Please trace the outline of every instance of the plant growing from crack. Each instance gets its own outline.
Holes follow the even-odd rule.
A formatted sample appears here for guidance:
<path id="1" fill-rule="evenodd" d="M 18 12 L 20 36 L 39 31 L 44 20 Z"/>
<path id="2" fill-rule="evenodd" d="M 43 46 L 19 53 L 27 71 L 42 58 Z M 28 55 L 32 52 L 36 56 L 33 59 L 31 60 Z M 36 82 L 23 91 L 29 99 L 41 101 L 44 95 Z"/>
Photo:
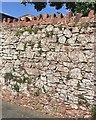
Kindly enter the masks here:
<path id="1" fill-rule="evenodd" d="M 34 94 L 34 96 L 37 96 L 35 97 L 39 96 L 39 88 Z"/>
<path id="2" fill-rule="evenodd" d="M 16 34 L 14 35 L 19 36 L 22 34 L 24 34 L 22 33 L 26 30 L 20 30 L 16 31 Z"/>
<path id="3" fill-rule="evenodd" d="M 19 86 L 17 82 L 12 86 L 12 89 L 16 91 L 17 92 L 19 92 L 20 88 L 20 84 Z"/>
<path id="4" fill-rule="evenodd" d="M 36 34 L 37 34 L 38 30 L 36 27 L 34 30 L 33 28 L 33 33 Z"/>
<path id="5" fill-rule="evenodd" d="M 42 88 L 45 94 L 47 92 L 44 85 L 43 84 Z"/>
<path id="6" fill-rule="evenodd" d="M 92 106 L 91 111 L 92 119 L 95 120 L 96 116 L 96 106 L 94 106 L 96 105 Z"/>
<path id="7" fill-rule="evenodd" d="M 4 76 L 5 80 L 9 80 L 8 79 L 10 80 L 14 78 L 13 77 L 12 72 L 7 72 L 7 74 L 6 72 Z"/>
<path id="8" fill-rule="evenodd" d="M 78 104 L 82 105 L 83 104 L 87 103 L 87 101 L 83 94 L 79 94 L 77 95 L 78 99 Z"/>
<path id="9" fill-rule="evenodd" d="M 59 30 L 62 30 L 62 25 L 60 25 L 58 26 Z"/>

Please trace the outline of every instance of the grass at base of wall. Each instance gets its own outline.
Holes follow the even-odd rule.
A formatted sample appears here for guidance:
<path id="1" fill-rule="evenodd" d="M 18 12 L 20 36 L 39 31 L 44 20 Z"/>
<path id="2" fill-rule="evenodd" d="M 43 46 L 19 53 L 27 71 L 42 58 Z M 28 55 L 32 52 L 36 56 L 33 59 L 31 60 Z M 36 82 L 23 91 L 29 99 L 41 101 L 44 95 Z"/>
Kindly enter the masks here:
<path id="1" fill-rule="evenodd" d="M 92 118 L 94 120 L 96 119 L 96 106 L 94 106 L 91 108 L 91 112 Z"/>

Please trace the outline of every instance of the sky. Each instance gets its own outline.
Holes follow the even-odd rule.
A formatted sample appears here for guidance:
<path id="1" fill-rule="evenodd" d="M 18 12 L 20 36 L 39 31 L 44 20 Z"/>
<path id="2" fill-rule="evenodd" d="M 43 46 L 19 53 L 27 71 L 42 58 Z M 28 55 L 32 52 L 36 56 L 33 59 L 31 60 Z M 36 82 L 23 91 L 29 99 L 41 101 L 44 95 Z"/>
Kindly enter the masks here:
<path id="1" fill-rule="evenodd" d="M 65 4 L 61 9 L 57 10 L 56 11 L 55 7 L 51 7 L 48 5 L 46 5 L 48 6 L 39 12 L 36 11 L 38 10 L 34 9 L 34 5 L 27 4 L 27 6 L 25 6 L 22 4 L 19 3 L 21 2 L 1 2 L 0 7 L 0 12 L 5 13 L 9 15 L 13 16 L 17 18 L 23 15 L 27 14 L 31 14 L 35 16 L 37 16 L 39 14 L 45 14 L 46 13 L 50 15 L 50 14 L 55 13 L 56 14 L 58 12 L 62 12 L 63 15 L 67 15 L 65 14 L 69 11 L 64 8 L 66 8 Z"/>

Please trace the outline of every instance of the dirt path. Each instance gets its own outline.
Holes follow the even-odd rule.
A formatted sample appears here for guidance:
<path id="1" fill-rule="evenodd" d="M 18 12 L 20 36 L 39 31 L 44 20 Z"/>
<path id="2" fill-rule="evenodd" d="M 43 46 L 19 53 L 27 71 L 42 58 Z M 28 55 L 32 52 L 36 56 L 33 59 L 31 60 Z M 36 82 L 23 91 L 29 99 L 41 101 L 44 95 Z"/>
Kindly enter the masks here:
<path id="1" fill-rule="evenodd" d="M 2 102 L 2 118 L 51 118 L 46 115 L 42 115 L 41 113 L 31 110 L 27 108 L 16 105 L 17 104 L 10 103 L 3 101 Z"/>

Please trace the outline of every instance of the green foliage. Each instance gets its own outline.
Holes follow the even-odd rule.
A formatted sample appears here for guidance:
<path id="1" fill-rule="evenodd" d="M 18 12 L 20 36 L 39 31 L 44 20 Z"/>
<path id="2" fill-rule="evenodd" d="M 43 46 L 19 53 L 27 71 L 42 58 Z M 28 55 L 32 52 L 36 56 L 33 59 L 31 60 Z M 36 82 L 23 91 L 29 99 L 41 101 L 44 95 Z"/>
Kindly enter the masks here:
<path id="1" fill-rule="evenodd" d="M 87 103 L 87 101 L 84 96 L 83 94 L 79 94 L 77 95 L 78 99 L 78 104 L 82 105 L 83 104 Z"/>
<path id="2" fill-rule="evenodd" d="M 16 34 L 14 35 L 19 36 L 22 34 L 24 34 L 22 33 L 26 30 L 20 30 L 16 31 Z"/>
<path id="3" fill-rule="evenodd" d="M 84 96 L 82 95 L 84 94 L 78 94 L 78 99 L 80 99 L 85 100 Z"/>
<path id="4" fill-rule="evenodd" d="M 13 79 L 13 76 L 11 72 L 7 72 L 9 73 L 5 73 L 4 77 L 7 81 L 9 78 L 9 80 Z"/>
<path id="5" fill-rule="evenodd" d="M 32 30 L 33 31 L 31 28 L 27 30 L 29 33 L 30 34 L 32 34 Z"/>
<path id="6" fill-rule="evenodd" d="M 46 92 L 46 90 L 44 85 L 43 84 L 42 88 L 44 92 L 45 94 Z"/>
<path id="7" fill-rule="evenodd" d="M 59 30 L 62 30 L 62 25 L 60 25 L 58 26 Z"/>
<path id="8" fill-rule="evenodd" d="M 32 28 L 26 30 L 30 33 L 28 34 L 32 34 L 32 32 L 35 34 L 37 34 L 38 30 L 37 28 L 32 29 Z"/>
<path id="9" fill-rule="evenodd" d="M 51 39 L 53 35 L 53 31 L 49 31 L 51 32 L 47 31 L 45 32 L 46 36 L 47 37 L 51 37 Z"/>
<path id="10" fill-rule="evenodd" d="M 16 91 L 17 92 L 19 92 L 20 87 L 17 83 L 16 81 L 16 84 L 13 85 L 12 89 Z"/>
<path id="11" fill-rule="evenodd" d="M 34 94 L 34 96 L 37 96 L 35 97 L 39 96 L 39 88 Z"/>
<path id="12" fill-rule="evenodd" d="M 85 22 L 87 23 L 85 23 L 81 26 L 86 29 L 88 28 L 89 24 L 90 23 Z"/>
<path id="13" fill-rule="evenodd" d="M 96 116 L 96 106 L 93 106 L 91 110 L 92 118 L 95 120 Z"/>
<path id="14" fill-rule="evenodd" d="M 33 28 L 33 33 L 36 34 L 37 34 L 38 30 L 36 27 L 34 30 Z"/>
<path id="15" fill-rule="evenodd" d="M 96 0 L 89 0 L 91 1 L 87 0 L 79 0 L 76 2 L 52 2 L 49 0 L 49 2 L 34 2 L 30 1 L 32 2 L 25 1 L 27 2 L 20 2 L 25 5 L 26 5 L 26 3 L 34 4 L 34 8 L 38 11 L 40 11 L 46 7 L 47 5 L 47 3 L 50 3 L 48 4 L 52 7 L 55 7 L 57 10 L 60 9 L 66 4 L 66 9 L 70 10 L 72 13 L 76 15 L 76 13 L 81 13 L 84 15 L 82 16 L 87 16 L 90 10 L 92 10 L 96 11 L 95 4 L 96 6 Z"/>
<path id="16" fill-rule="evenodd" d="M 29 78 L 30 77 L 23 76 L 23 78 L 22 82 L 25 83 L 27 82 L 28 84 Z"/>

